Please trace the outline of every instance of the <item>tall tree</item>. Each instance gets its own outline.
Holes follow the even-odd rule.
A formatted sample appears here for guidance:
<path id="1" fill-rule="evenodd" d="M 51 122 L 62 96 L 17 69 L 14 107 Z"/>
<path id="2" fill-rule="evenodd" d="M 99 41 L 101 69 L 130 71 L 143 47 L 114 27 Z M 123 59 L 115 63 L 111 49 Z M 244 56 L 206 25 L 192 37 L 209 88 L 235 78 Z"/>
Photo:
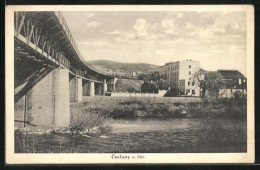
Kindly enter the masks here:
<path id="1" fill-rule="evenodd" d="M 219 90 L 223 82 L 223 78 L 221 74 L 217 72 L 212 72 L 206 71 L 202 69 L 193 74 L 192 79 L 195 83 L 201 90 L 202 92 L 201 96 L 204 97 L 207 90 L 210 94 L 214 94 L 217 99 L 219 92 Z"/>
<path id="2" fill-rule="evenodd" d="M 201 92 L 201 97 L 205 97 L 206 89 L 206 81 L 205 77 L 207 73 L 205 70 L 201 69 L 200 70 L 196 72 L 192 75 L 192 79 L 195 83 L 201 90 L 202 94 Z"/>

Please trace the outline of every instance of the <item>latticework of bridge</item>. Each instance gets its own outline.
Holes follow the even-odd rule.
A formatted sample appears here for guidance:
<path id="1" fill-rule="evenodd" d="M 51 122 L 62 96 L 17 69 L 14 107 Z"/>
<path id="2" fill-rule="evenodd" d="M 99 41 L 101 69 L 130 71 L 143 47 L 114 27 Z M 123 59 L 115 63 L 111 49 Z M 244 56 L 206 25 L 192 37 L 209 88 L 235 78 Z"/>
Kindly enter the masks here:
<path id="1" fill-rule="evenodd" d="M 15 12 L 14 19 L 14 44 L 15 70 L 14 80 L 15 78 L 15 103 L 30 90 L 35 85 L 40 81 L 50 72 L 54 69 L 60 68 L 69 70 L 70 74 L 86 80 L 90 80 L 99 83 L 103 83 L 104 79 L 109 80 L 114 78 L 98 70 L 86 62 L 85 62 L 78 49 L 75 41 L 61 13 L 52 11 L 44 12 L 41 11 L 37 12 L 23 12 Z"/>

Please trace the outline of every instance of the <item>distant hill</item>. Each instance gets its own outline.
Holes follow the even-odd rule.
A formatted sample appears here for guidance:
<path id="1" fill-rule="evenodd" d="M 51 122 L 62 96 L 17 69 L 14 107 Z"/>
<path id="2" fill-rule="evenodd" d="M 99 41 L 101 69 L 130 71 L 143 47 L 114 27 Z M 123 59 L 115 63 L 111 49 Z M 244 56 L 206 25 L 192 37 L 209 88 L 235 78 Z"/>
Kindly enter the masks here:
<path id="1" fill-rule="evenodd" d="M 142 72 L 144 73 L 148 73 L 156 70 L 158 67 L 159 66 L 150 64 L 142 63 L 128 63 L 118 62 L 107 60 L 95 60 L 91 61 L 88 61 L 89 64 L 102 71 L 113 73 L 124 75 L 132 74 L 134 70 L 140 73 Z"/>

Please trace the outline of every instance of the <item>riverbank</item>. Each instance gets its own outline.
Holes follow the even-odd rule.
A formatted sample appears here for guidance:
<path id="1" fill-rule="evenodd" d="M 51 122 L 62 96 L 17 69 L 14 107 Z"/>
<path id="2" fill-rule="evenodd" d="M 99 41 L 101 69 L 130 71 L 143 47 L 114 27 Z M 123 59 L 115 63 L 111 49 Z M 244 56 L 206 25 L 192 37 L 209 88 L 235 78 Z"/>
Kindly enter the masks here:
<path id="1" fill-rule="evenodd" d="M 177 100 L 169 98 L 120 98 L 98 97 L 93 98 L 86 98 L 85 101 L 78 103 L 71 103 L 71 127 L 74 129 L 86 129 L 102 125 L 105 119 L 109 118 L 118 119 L 133 119 L 142 118 L 146 119 L 153 118 L 161 119 L 176 118 L 187 118 L 191 117 L 196 118 L 221 117 L 227 118 L 242 119 L 246 118 L 246 114 L 247 110 L 246 100 L 241 101 L 229 99 L 224 99 L 213 102 L 202 101 L 197 98 L 188 98 L 185 100 Z"/>
<path id="2" fill-rule="evenodd" d="M 77 153 L 80 152 L 166 152 L 212 152 L 219 150 L 223 147 L 228 147 L 229 152 L 244 152 L 246 147 L 246 102 L 242 101 L 226 99 L 215 102 L 210 102 L 190 99 L 182 100 L 159 98 L 154 99 L 148 98 L 123 98 L 96 97 L 92 98 L 85 98 L 83 102 L 75 103 L 71 103 L 71 123 L 70 127 L 60 129 L 31 131 L 24 129 L 15 130 L 15 152 L 19 153 L 50 152 L 60 153 L 67 152 Z M 143 151 L 140 147 L 134 145 L 141 145 L 139 136 L 145 135 L 149 138 L 144 141 L 151 143 L 150 150 Z M 185 150 L 186 147 L 190 145 L 186 140 L 190 138 L 196 143 L 191 144 L 199 148 L 193 150 Z M 167 139 L 168 143 L 166 148 L 159 146 L 160 139 Z M 179 142 L 172 142 L 176 136 L 176 132 L 180 139 L 187 143 L 183 145 Z M 205 144 L 210 141 L 208 148 L 203 149 L 201 143 Z M 122 137 L 127 139 L 129 141 L 121 140 Z M 61 144 L 59 148 L 57 142 Z M 154 146 L 151 144 L 158 143 Z"/>

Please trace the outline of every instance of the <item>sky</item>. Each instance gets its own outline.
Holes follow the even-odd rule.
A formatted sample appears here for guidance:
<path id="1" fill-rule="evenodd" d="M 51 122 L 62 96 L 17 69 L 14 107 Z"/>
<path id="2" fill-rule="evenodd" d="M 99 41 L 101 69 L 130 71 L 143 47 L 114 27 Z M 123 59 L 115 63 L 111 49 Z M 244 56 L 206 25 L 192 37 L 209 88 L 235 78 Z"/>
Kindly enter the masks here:
<path id="1" fill-rule="evenodd" d="M 69 28 L 76 42 L 82 56 L 86 61 L 95 60 L 111 60 L 120 62 L 135 63 L 148 63 L 163 66 L 166 62 L 190 59 L 200 61 L 201 67 L 207 70 L 228 69 L 235 69 L 240 71 L 246 76 L 246 12 L 208 12 L 186 11 L 93 11 L 81 11 L 73 12 L 62 12 Z"/>

